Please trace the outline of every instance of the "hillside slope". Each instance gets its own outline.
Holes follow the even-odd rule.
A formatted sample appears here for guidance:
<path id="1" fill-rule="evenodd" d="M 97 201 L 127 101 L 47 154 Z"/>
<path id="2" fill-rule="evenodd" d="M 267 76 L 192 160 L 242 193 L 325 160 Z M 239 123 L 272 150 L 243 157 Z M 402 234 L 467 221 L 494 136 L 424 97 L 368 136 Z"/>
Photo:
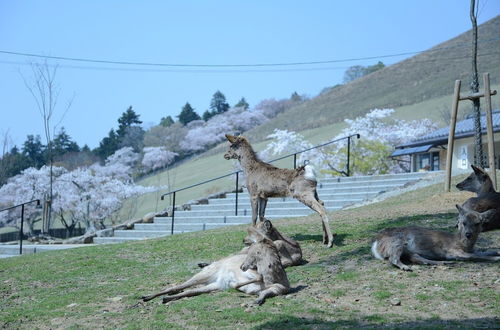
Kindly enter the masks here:
<path id="1" fill-rule="evenodd" d="M 245 226 L 176 235 L 171 237 L 113 245 L 97 246 L 27 255 L 0 261 L 0 328 L 19 329 L 93 329 L 97 328 L 136 329 L 190 328 L 231 329 L 295 329 L 370 328 L 401 329 L 498 328 L 500 314 L 498 282 L 498 263 L 460 262 L 445 266 L 413 266 L 413 272 L 404 272 L 370 256 L 370 241 L 377 231 L 389 227 L 417 225 L 454 232 L 457 213 L 454 204 L 462 202 L 472 194 L 465 192 L 442 193 L 442 184 L 437 184 L 370 205 L 331 214 L 331 227 L 337 234 L 334 247 L 326 250 L 321 243 L 321 224 L 317 215 L 273 222 L 281 232 L 300 242 L 306 264 L 285 269 L 293 289 L 289 295 L 269 299 L 263 306 L 247 310 L 244 305 L 256 298 L 231 290 L 193 297 L 162 305 L 160 299 L 142 304 L 140 297 L 181 282 L 200 270 L 196 263 L 213 261 L 241 250 Z M 482 233 L 477 246 L 481 248 L 499 246 L 500 231 Z M 454 178 L 454 183 L 463 178 Z"/>
<path id="2" fill-rule="evenodd" d="M 362 115 L 371 109 L 389 107 L 394 108 L 413 104 L 452 93 L 455 79 L 463 79 L 463 91 L 467 92 L 471 66 L 471 30 L 450 40 L 437 45 L 427 51 L 373 73 L 348 84 L 338 86 L 314 98 L 281 114 L 274 119 L 254 129 L 247 134 L 254 139 L 262 139 L 276 128 L 298 131 L 340 122 L 347 118 L 351 118 Z M 492 84 L 496 84 L 500 73 L 500 16 L 481 25 L 478 30 L 479 41 L 478 50 L 478 69 L 480 73 L 489 72 Z"/>

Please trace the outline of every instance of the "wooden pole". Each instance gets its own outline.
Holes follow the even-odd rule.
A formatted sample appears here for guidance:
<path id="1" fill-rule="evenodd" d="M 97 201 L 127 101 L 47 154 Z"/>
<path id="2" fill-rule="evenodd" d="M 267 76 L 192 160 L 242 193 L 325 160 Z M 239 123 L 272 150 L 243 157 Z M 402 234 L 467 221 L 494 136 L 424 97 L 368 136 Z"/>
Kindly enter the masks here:
<path id="1" fill-rule="evenodd" d="M 447 156 L 446 167 L 445 192 L 450 192 L 451 180 L 452 164 L 452 160 L 454 145 L 454 141 L 456 122 L 458 110 L 458 106 L 460 99 L 460 94 L 461 80 L 456 80 L 455 83 L 454 94 L 451 112 L 451 118 L 449 135 L 448 140 Z"/>
<path id="2" fill-rule="evenodd" d="M 491 93 L 490 88 L 490 84 L 489 73 L 483 73 L 484 87 L 484 91 L 487 125 L 488 154 L 490 172 L 490 176 L 493 182 L 493 185 L 496 191 L 497 184 L 496 175 L 495 158 L 494 137 L 492 117 Z"/>

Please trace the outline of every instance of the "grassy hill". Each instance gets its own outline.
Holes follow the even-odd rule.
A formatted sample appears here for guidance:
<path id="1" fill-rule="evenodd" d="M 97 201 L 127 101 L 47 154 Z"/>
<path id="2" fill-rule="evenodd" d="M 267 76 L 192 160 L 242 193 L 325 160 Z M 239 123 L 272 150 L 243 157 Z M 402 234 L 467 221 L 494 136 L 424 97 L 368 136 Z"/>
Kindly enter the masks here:
<path id="1" fill-rule="evenodd" d="M 189 298 L 163 305 L 159 301 L 139 302 L 139 296 L 157 291 L 168 285 L 181 282 L 198 271 L 196 264 L 201 261 L 212 261 L 239 251 L 246 227 L 241 226 L 195 233 L 176 235 L 172 237 L 113 245 L 97 246 L 4 259 L 0 261 L 0 327 L 14 329 L 34 329 L 120 328 L 135 329 L 170 328 L 319 329 L 363 327 L 446 329 L 451 328 L 496 328 L 500 321 L 498 278 L 499 263 L 458 263 L 448 266 L 413 266 L 414 272 L 404 272 L 370 256 L 370 240 L 379 229 L 393 226 L 416 225 L 454 231 L 456 212 L 453 204 L 463 202 L 471 194 L 463 192 L 442 193 L 442 183 L 375 204 L 331 214 L 331 226 L 338 233 L 333 249 L 325 249 L 321 243 L 321 222 L 317 215 L 273 222 L 280 230 L 301 243 L 306 264 L 286 269 L 293 291 L 286 296 L 271 298 L 262 306 L 249 310 L 241 306 L 255 298 L 233 290 Z M 499 247 L 500 231 L 481 234 L 479 247 Z M 401 301 L 399 306 L 391 305 L 392 299 Z"/>
<path id="2" fill-rule="evenodd" d="M 422 53 L 390 66 L 347 84 L 338 86 L 308 101 L 281 114 L 273 120 L 252 130 L 248 135 L 254 139 L 260 140 L 276 128 L 300 131 L 343 121 L 346 118 L 352 118 L 362 115 L 372 108 L 397 108 L 418 103 L 453 93 L 454 81 L 459 78 L 463 81 L 462 88 L 464 92 L 468 92 L 468 86 L 471 69 L 470 51 L 471 47 L 471 32 L 469 31 L 442 43 Z M 500 51 L 500 16 L 481 25 L 478 30 L 479 43 L 478 48 L 478 69 L 480 73 L 489 72 L 493 84 L 498 84 L 500 75 L 500 63 L 499 59 Z"/>

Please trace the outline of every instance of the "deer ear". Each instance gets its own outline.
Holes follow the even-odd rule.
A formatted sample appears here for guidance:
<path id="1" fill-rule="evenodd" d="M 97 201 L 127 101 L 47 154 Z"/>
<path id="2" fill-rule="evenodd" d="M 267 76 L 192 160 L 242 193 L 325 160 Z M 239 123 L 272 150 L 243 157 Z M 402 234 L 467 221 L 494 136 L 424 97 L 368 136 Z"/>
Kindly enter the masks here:
<path id="1" fill-rule="evenodd" d="M 473 170 L 476 175 L 480 175 L 485 173 L 482 169 L 474 165 L 471 165 L 471 166 Z"/>
<path id="2" fill-rule="evenodd" d="M 234 143 L 237 141 L 237 137 L 232 135 L 226 134 L 225 135 L 225 136 L 229 142 L 233 144 Z"/>
<path id="3" fill-rule="evenodd" d="M 270 221 L 266 219 L 264 222 L 264 226 L 266 229 L 266 231 L 270 231 L 273 227 L 271 222 Z"/>
<path id="4" fill-rule="evenodd" d="M 463 214 L 465 213 L 465 209 L 461 206 L 457 204 L 456 203 L 456 207 L 459 212 L 459 214 Z"/>
<path id="5" fill-rule="evenodd" d="M 488 210 L 479 214 L 479 216 L 481 223 L 489 222 L 491 220 L 496 216 L 497 212 L 496 210 L 492 209 L 490 210 Z"/>

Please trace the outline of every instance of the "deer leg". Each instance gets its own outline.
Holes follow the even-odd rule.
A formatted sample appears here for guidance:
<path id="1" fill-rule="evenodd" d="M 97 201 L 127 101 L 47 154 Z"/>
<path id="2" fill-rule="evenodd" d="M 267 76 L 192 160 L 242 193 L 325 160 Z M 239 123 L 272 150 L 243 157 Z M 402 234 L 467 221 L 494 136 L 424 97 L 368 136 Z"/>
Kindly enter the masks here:
<path id="1" fill-rule="evenodd" d="M 324 206 L 324 202 L 323 201 L 319 199 L 319 196 L 316 189 L 315 190 L 314 192 L 315 198 L 320 204 Z"/>
<path id="2" fill-rule="evenodd" d="M 329 225 L 329 220 L 325 210 L 324 206 L 319 203 L 316 199 L 314 193 L 308 194 L 306 195 L 300 195 L 295 197 L 304 204 L 319 214 L 322 220 L 323 230 L 323 237 L 324 235 L 323 241 L 330 249 L 333 245 L 333 235 L 330 230 Z M 325 240 L 325 235 L 326 237 L 326 243 Z"/>
<path id="3" fill-rule="evenodd" d="M 410 267 L 401 262 L 401 257 L 403 254 L 404 249 L 404 245 L 402 241 L 400 240 L 395 240 L 397 241 L 393 241 L 389 247 L 389 254 L 388 252 L 389 257 L 388 258 L 391 264 L 403 270 L 407 271 L 411 271 Z"/>
<path id="4" fill-rule="evenodd" d="M 278 250 L 282 266 L 285 268 L 290 266 L 293 265 L 293 261 L 288 250 L 286 248 L 286 243 L 285 243 L 281 240 L 277 240 L 273 242 L 277 249 Z"/>
<path id="5" fill-rule="evenodd" d="M 287 292 L 287 288 L 281 284 L 275 283 L 277 284 L 273 284 L 260 292 L 258 297 L 254 302 L 255 305 L 262 305 L 265 301 L 268 298 L 284 294 Z"/>
<path id="6" fill-rule="evenodd" d="M 455 260 L 468 261 L 466 260 L 475 261 L 498 261 L 500 260 L 500 256 L 492 256 L 483 254 L 473 253 L 468 253 L 464 251 L 452 251 L 454 252 L 447 256 L 447 259 L 451 260 Z"/>
<path id="7" fill-rule="evenodd" d="M 259 197 L 258 202 L 258 207 L 259 221 L 262 222 L 265 220 L 264 215 L 265 215 L 265 211 L 267 204 L 268 199 Z"/>
<path id="8" fill-rule="evenodd" d="M 475 255 L 484 256 L 498 256 L 500 255 L 500 251 L 496 250 L 487 250 L 485 251 L 475 251 L 474 253 Z"/>
<path id="9" fill-rule="evenodd" d="M 256 196 L 251 195 L 250 202 L 251 202 L 252 216 L 252 224 L 255 228 L 256 224 L 258 215 L 258 197 Z"/>
<path id="10" fill-rule="evenodd" d="M 168 296 L 163 298 L 162 302 L 165 303 L 176 300 L 186 297 L 190 297 L 200 295 L 202 294 L 220 290 L 220 286 L 216 283 L 212 283 L 202 287 L 196 288 L 189 290 L 173 295 Z"/>
<path id="11" fill-rule="evenodd" d="M 440 265 L 451 264 L 454 262 L 450 261 L 440 261 L 430 260 L 419 255 L 415 253 L 410 255 L 410 260 L 411 262 L 416 264 L 431 265 Z"/>
<path id="12" fill-rule="evenodd" d="M 168 288 L 155 294 L 144 296 L 141 299 L 146 302 L 155 298 L 162 295 L 170 294 L 174 294 L 192 286 L 203 284 L 208 282 L 212 273 L 208 274 L 202 270 L 202 271 L 198 273 L 188 280 L 183 283 L 179 285 Z"/>

